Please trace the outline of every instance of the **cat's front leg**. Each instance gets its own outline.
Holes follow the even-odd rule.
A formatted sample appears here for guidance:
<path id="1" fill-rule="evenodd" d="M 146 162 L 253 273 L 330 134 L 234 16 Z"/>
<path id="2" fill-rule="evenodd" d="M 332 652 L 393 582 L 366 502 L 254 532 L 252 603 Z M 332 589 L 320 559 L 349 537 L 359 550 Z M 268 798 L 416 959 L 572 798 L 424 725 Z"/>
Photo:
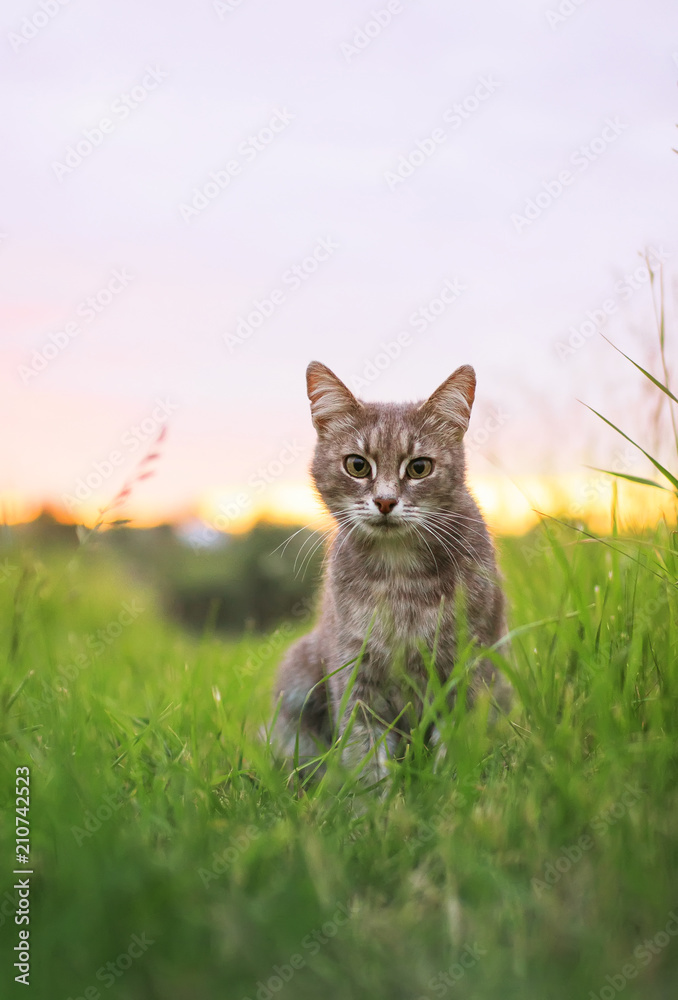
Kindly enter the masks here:
<path id="1" fill-rule="evenodd" d="M 358 769 L 358 779 L 364 787 L 380 786 L 381 793 L 385 795 L 389 785 L 389 770 L 388 763 L 394 756 L 399 740 L 397 732 L 388 725 L 393 711 L 380 693 L 361 687 L 350 696 L 338 733 L 343 743 L 342 763 L 351 770 Z"/>
<path id="2" fill-rule="evenodd" d="M 442 735 L 437 725 L 434 725 L 433 729 L 429 738 L 429 745 L 433 755 L 433 769 L 434 773 L 438 772 L 440 768 L 447 758 L 448 752 L 446 743 L 443 742 Z"/>

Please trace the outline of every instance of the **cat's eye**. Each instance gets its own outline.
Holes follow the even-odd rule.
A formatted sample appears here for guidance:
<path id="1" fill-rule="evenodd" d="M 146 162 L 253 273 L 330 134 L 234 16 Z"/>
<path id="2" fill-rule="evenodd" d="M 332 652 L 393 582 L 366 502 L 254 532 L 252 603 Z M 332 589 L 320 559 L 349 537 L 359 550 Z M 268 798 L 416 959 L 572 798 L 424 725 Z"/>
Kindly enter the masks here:
<path id="1" fill-rule="evenodd" d="M 407 475 L 413 479 L 422 479 L 430 475 L 433 470 L 433 460 L 424 457 L 411 460 L 408 464 L 407 469 Z"/>
<path id="2" fill-rule="evenodd" d="M 371 468 L 369 462 L 364 457 L 357 455 L 348 455 L 344 461 L 344 466 L 347 472 L 352 476 L 356 478 L 365 478 L 370 474 Z"/>

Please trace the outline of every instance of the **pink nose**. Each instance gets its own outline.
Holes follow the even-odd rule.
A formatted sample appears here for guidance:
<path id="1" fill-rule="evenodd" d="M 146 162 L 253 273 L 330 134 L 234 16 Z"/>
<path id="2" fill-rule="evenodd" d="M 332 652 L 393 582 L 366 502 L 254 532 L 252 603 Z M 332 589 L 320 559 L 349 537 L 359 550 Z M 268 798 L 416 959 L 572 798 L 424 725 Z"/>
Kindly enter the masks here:
<path id="1" fill-rule="evenodd" d="M 397 498 L 378 497 L 374 499 L 375 505 L 379 508 L 380 512 L 385 515 L 389 514 L 394 508 L 398 502 Z"/>

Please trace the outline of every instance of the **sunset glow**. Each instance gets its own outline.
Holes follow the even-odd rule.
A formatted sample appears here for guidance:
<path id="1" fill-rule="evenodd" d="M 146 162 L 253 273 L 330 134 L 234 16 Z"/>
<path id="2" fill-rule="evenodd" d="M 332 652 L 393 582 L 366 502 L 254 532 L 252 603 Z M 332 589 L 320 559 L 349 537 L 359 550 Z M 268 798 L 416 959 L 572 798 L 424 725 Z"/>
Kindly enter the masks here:
<path id="1" fill-rule="evenodd" d="M 615 483 L 618 527 L 623 531 L 644 530 L 664 519 L 670 524 L 676 524 L 677 500 L 671 492 L 613 479 L 600 473 L 565 476 L 524 476 L 511 480 L 499 477 L 470 477 L 471 489 L 492 531 L 497 535 L 522 534 L 537 525 L 543 515 L 584 524 L 596 533 L 611 532 Z M 242 533 L 261 520 L 279 524 L 304 525 L 319 531 L 331 527 L 332 521 L 308 484 L 302 481 L 274 486 L 261 500 L 255 501 L 243 489 L 215 490 L 189 509 L 161 512 L 134 501 L 103 514 L 104 525 L 118 519 L 129 519 L 132 527 L 149 527 L 172 520 L 177 526 L 197 521 L 224 533 Z M 0 505 L 4 523 L 13 524 L 33 519 L 40 511 L 42 505 L 25 503 L 17 494 L 0 494 Z M 76 522 L 92 526 L 103 516 L 100 507 L 84 504 L 77 511 Z M 57 506 L 49 508 L 63 522 L 73 521 L 75 515 Z"/>
<path id="2" fill-rule="evenodd" d="M 155 18 L 126 3 L 62 14 L 18 45 L 2 70 L 13 97 L 5 109 L 5 188 L 11 192 L 0 223 L 0 421 L 0 493 L 6 522 L 25 521 L 44 506 L 90 524 L 140 472 L 126 504 L 108 509 L 106 520 L 130 517 L 136 525 L 199 519 L 241 532 L 261 517 L 294 524 L 320 516 L 305 476 L 314 443 L 303 372 L 314 357 L 331 367 L 362 400 L 423 400 L 461 363 L 475 366 L 478 385 L 467 441 L 473 487 L 496 532 L 519 532 L 537 521 L 536 509 L 609 526 L 611 487 L 583 469 L 594 464 L 646 477 L 647 464 L 577 401 L 593 405 L 669 465 L 666 410 L 659 417 L 641 376 L 599 334 L 661 377 L 649 262 L 665 270 L 667 351 L 674 352 L 672 282 L 676 270 L 675 121 L 676 58 L 656 17 L 639 18 L 629 5 L 577 4 L 563 25 L 530 6 L 495 4 L 491 18 L 479 6 L 407 5 L 364 50 L 351 44 L 351 24 L 365 24 L 366 9 L 355 0 L 333 9 L 301 0 L 294 20 L 286 5 L 269 5 L 264 32 L 254 3 L 218 15 L 209 3 L 190 13 L 168 7 L 160 33 Z M 620 516 L 628 525 L 650 522 L 673 504 L 669 495 L 620 485 Z M 6 36 L 10 38 L 26 12 L 8 11 Z M 411 47 L 427 52 L 426 67 L 402 55 Z M 624 58 L 630 37 L 634 42 L 633 76 Z M 156 452 L 152 470 L 140 464 Z"/>
<path id="3" fill-rule="evenodd" d="M 553 477 L 519 477 L 512 481 L 504 478 L 476 477 L 470 480 L 471 489 L 493 532 L 499 535 L 524 533 L 540 522 L 540 514 L 586 523 L 595 532 L 606 533 L 612 529 L 613 479 L 600 474 Z M 307 524 L 319 529 L 330 525 L 330 519 L 320 506 L 310 488 L 301 483 L 273 490 L 269 498 L 230 521 L 230 531 L 246 530 L 260 519 L 292 524 Z M 620 526 L 625 530 L 638 530 L 649 527 L 664 517 L 670 524 L 676 521 L 676 497 L 670 492 L 617 480 L 617 515 Z M 219 527 L 219 516 L 233 504 L 237 495 L 229 494 L 222 498 L 212 497 L 202 503 L 199 512 L 204 521 Z"/>

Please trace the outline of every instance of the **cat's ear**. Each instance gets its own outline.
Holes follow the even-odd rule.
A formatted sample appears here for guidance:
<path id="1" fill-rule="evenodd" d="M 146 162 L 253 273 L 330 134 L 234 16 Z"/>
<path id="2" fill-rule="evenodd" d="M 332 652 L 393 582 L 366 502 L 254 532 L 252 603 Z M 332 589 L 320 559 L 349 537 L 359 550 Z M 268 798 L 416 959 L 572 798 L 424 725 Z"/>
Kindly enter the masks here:
<path id="1" fill-rule="evenodd" d="M 321 433 L 329 423 L 360 408 L 362 404 L 358 401 L 340 379 L 328 368 L 320 362 L 312 361 L 308 366 L 306 373 L 308 397 L 311 403 L 311 410 L 312 420 L 317 432 Z"/>
<path id="2" fill-rule="evenodd" d="M 458 430 L 460 440 L 467 431 L 472 407 L 475 395 L 476 381 L 475 370 L 469 365 L 463 365 L 444 381 L 422 405 L 421 409 L 429 411 L 453 426 Z"/>

